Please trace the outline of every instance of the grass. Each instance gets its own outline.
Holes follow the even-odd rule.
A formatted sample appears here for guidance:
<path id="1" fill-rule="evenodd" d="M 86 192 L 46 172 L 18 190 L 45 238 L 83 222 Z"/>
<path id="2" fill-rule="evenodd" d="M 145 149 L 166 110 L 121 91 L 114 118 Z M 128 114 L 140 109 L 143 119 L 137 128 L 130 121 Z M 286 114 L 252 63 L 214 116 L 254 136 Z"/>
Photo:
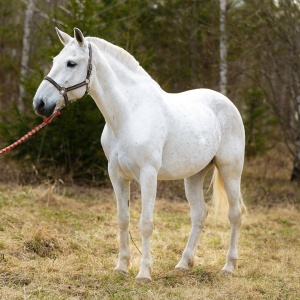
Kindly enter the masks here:
<path id="1" fill-rule="evenodd" d="M 244 221 L 240 236 L 238 269 L 234 277 L 224 277 L 219 273 L 224 263 L 230 232 L 228 223 L 217 222 L 209 213 L 196 255 L 194 269 L 188 272 L 180 272 L 173 270 L 184 248 L 190 228 L 189 210 L 186 202 L 174 197 L 172 201 L 163 197 L 165 188 L 161 188 L 155 211 L 155 230 L 152 241 L 152 252 L 154 263 L 152 276 L 153 282 L 148 285 L 142 285 L 135 282 L 139 265 L 140 253 L 132 242 L 132 264 L 128 277 L 112 272 L 117 260 L 118 248 L 118 234 L 114 196 L 110 189 L 100 189 L 44 185 L 36 187 L 2 184 L 0 188 L 0 205 L 1 211 L 0 234 L 0 299 L 170 299 L 300 299 L 300 187 L 281 177 L 256 176 L 254 170 L 258 166 L 249 164 L 245 172 L 243 189 L 249 212 Z M 140 207 L 140 198 L 134 190 L 131 205 L 131 220 L 130 231 L 136 245 L 141 248 L 138 226 Z"/>

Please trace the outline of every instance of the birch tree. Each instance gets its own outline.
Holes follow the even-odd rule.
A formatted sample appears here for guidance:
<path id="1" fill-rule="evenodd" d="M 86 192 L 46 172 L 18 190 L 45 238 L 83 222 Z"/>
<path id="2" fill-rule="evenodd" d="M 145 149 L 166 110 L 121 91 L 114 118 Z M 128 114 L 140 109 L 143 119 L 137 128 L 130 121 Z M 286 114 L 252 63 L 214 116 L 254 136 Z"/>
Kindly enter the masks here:
<path id="1" fill-rule="evenodd" d="M 25 77 L 28 73 L 29 65 L 30 47 L 30 43 L 31 23 L 32 19 L 34 10 L 33 0 L 28 0 L 24 3 L 26 3 L 26 8 L 24 22 L 24 28 L 22 44 L 21 61 L 21 69 L 20 71 L 21 79 L 19 83 L 19 95 L 17 103 L 17 105 L 19 112 L 24 112 L 25 108 L 24 100 L 23 100 L 25 96 L 25 88 L 23 82 L 22 82 Z"/>
<path id="2" fill-rule="evenodd" d="M 227 4 L 227 0 L 220 0 L 220 52 L 220 92 L 225 95 L 227 94 L 227 42 L 226 23 L 226 16 Z"/>

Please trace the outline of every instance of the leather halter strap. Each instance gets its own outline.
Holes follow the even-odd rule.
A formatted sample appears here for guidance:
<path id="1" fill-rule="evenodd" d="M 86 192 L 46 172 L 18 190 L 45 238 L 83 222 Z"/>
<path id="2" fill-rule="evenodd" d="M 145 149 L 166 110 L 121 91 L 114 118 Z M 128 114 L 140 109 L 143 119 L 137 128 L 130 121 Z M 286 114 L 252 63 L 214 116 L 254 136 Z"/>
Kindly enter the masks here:
<path id="1" fill-rule="evenodd" d="M 84 95 L 81 97 L 85 97 L 89 92 L 89 86 L 90 78 L 92 71 L 92 49 L 90 43 L 88 45 L 89 53 L 89 57 L 87 70 L 87 74 L 86 79 L 82 82 L 69 87 L 63 87 L 61 86 L 50 77 L 48 76 L 47 76 L 43 79 L 46 80 L 53 84 L 59 91 L 62 96 L 64 97 L 65 105 L 66 107 L 69 103 L 70 105 L 70 100 L 68 98 L 67 92 L 79 88 L 83 86 L 86 86 L 86 90 Z"/>

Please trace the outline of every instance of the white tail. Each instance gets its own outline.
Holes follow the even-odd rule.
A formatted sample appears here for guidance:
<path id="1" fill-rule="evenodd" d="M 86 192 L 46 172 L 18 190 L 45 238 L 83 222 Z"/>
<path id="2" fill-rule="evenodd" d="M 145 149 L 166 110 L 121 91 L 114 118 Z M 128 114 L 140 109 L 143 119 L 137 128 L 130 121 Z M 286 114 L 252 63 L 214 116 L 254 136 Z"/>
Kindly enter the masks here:
<path id="1" fill-rule="evenodd" d="M 218 167 L 215 167 L 213 175 L 211 185 L 212 183 L 213 189 L 212 200 L 214 211 L 215 216 L 220 215 L 218 214 L 225 215 L 224 213 L 228 211 L 228 200 L 223 180 L 220 173 L 217 168 Z M 242 214 L 246 213 L 247 211 L 245 204 L 244 206 L 242 195 L 240 195 L 240 199 L 242 207 L 241 210 Z"/>

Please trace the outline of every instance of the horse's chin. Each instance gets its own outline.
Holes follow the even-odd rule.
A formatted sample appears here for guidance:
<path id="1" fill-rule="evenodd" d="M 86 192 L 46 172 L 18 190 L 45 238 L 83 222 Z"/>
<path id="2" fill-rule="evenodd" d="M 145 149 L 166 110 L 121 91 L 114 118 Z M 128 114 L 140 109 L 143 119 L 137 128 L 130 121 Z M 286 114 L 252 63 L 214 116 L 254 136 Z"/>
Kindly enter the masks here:
<path id="1" fill-rule="evenodd" d="M 65 106 L 65 105 L 64 101 L 58 101 L 60 102 L 56 102 L 58 103 L 56 104 L 54 109 L 52 113 L 53 114 L 60 110 L 62 110 Z"/>

